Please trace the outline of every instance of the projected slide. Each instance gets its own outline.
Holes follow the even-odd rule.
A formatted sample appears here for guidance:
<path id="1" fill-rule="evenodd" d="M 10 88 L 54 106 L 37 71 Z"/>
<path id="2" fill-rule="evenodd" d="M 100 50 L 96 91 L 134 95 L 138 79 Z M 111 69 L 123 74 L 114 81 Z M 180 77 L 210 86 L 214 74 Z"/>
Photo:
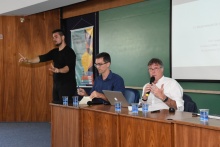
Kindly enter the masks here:
<path id="1" fill-rule="evenodd" d="M 220 0 L 172 0 L 172 36 L 171 40 L 172 58 L 172 78 L 178 79 L 201 80 L 220 80 L 220 10 Z"/>

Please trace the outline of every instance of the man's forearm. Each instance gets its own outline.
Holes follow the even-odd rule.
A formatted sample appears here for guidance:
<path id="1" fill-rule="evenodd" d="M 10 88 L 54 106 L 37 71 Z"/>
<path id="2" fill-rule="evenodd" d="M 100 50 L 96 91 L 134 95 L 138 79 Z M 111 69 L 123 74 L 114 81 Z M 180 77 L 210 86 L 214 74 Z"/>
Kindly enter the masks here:
<path id="1" fill-rule="evenodd" d="M 59 73 L 65 73 L 69 72 L 69 68 L 70 67 L 66 66 L 62 68 L 57 69 L 59 70 Z"/>
<path id="2" fill-rule="evenodd" d="M 171 99 L 167 97 L 166 103 L 165 101 L 164 103 L 170 107 L 175 108 L 173 109 L 177 109 L 176 101 Z"/>
<path id="3" fill-rule="evenodd" d="M 36 57 L 31 59 L 27 59 L 27 63 L 31 63 L 31 64 L 35 63 L 39 63 L 40 62 L 40 58 L 38 56 Z"/>

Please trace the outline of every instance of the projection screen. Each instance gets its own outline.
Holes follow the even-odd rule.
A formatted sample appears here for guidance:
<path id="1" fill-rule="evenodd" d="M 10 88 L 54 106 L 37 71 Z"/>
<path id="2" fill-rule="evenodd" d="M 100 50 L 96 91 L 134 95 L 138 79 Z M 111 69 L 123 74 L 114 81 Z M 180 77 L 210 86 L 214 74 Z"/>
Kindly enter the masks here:
<path id="1" fill-rule="evenodd" d="M 172 78 L 182 80 L 210 80 L 220 80 L 220 0 L 172 0 L 171 5 L 171 54 L 171 74 Z"/>

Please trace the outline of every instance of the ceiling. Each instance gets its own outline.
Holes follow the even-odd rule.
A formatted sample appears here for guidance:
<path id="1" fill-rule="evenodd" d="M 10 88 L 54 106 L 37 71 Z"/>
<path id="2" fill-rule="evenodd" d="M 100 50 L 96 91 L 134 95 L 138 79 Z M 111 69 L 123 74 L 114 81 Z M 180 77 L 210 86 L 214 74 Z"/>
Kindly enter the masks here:
<path id="1" fill-rule="evenodd" d="M 0 0 L 0 15 L 11 16 L 25 16 L 42 12 L 66 6 L 74 4 L 85 1 L 87 0 Z"/>

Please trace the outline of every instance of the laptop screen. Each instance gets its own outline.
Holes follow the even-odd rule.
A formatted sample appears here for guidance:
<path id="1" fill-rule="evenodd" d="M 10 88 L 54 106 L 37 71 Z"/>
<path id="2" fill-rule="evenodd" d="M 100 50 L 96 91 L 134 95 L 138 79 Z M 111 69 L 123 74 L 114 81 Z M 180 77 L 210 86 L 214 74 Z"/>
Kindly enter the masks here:
<path id="1" fill-rule="evenodd" d="M 106 97 L 109 101 L 111 105 L 114 105 L 116 101 L 121 101 L 122 103 L 122 107 L 128 107 L 129 105 L 128 101 L 127 101 L 122 92 L 118 91 L 103 90 L 103 92 Z"/>

